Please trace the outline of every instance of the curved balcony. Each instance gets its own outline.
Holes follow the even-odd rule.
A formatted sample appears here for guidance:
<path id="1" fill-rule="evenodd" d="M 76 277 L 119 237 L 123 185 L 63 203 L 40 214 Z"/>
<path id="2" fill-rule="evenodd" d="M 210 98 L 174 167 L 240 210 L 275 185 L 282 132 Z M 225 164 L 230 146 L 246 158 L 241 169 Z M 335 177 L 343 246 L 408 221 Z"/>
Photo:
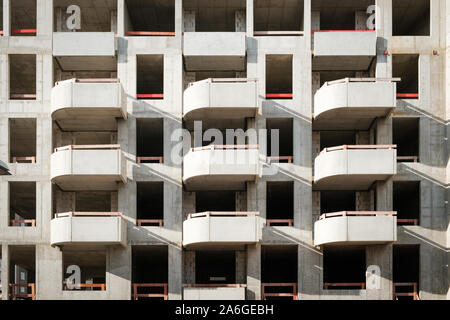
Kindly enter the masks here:
<path id="1" fill-rule="evenodd" d="M 71 79 L 57 82 L 51 93 L 51 106 L 52 118 L 58 121 L 59 126 L 65 130 L 81 130 L 91 125 L 96 127 L 103 126 L 111 122 L 115 124 L 117 118 L 127 119 L 126 102 L 126 96 L 123 88 L 118 79 Z"/>
<path id="2" fill-rule="evenodd" d="M 69 212 L 56 214 L 55 218 L 51 220 L 51 245 L 119 245 L 126 246 L 126 230 L 127 232 L 126 222 L 123 218 L 121 212 Z"/>
<path id="3" fill-rule="evenodd" d="M 345 145 L 323 149 L 315 159 L 314 178 L 314 190 L 367 190 L 374 181 L 381 180 L 386 180 L 391 176 L 396 174 L 397 169 L 396 154 L 396 145 Z"/>
<path id="4" fill-rule="evenodd" d="M 70 145 L 60 148 L 56 148 L 50 159 L 51 167 L 51 180 L 64 190 L 117 190 L 119 183 L 126 183 L 126 164 L 125 157 L 122 152 L 119 145 Z"/>
<path id="5" fill-rule="evenodd" d="M 259 212 L 204 212 L 202 213 L 189 214 L 188 219 L 183 222 L 183 246 L 204 245 L 230 244 L 235 245 L 255 243 L 259 241 L 260 235 Z"/>
<path id="6" fill-rule="evenodd" d="M 193 148 L 184 156 L 183 167 L 183 179 L 187 190 L 238 190 L 244 189 L 246 181 L 255 181 L 260 172 L 259 159 L 259 145 L 211 145 L 205 147 Z"/>
<path id="7" fill-rule="evenodd" d="M 185 119 L 213 119 L 228 118 L 226 119 L 238 118 L 255 117 L 257 109 L 257 88 L 256 79 L 217 79 L 213 78 L 191 83 L 184 93 L 184 103 L 183 110 Z"/>
<path id="8" fill-rule="evenodd" d="M 314 97 L 314 119 L 313 126 L 315 130 L 367 130 L 376 117 L 383 117 L 396 107 L 396 82 L 400 79 L 383 79 L 361 78 L 346 78 L 344 79 L 327 82 L 317 91 Z"/>
<path id="9" fill-rule="evenodd" d="M 395 211 L 343 211 L 341 212 L 327 213 L 320 216 L 314 225 L 314 245 L 331 244 L 377 244 L 393 242 L 397 240 L 397 224 Z"/>

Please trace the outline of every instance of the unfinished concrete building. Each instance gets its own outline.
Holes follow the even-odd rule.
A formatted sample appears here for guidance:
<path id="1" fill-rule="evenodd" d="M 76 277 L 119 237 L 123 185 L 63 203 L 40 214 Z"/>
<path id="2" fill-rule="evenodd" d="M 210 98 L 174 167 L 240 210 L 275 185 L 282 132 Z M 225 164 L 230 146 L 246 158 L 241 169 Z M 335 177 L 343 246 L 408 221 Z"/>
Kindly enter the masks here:
<path id="1" fill-rule="evenodd" d="M 450 103 L 450 4 L 444 0 L 238 0 L 234 1 L 166 0 L 0 0 L 0 294 L 2 299 L 369 299 L 449 299 L 450 258 L 449 203 L 450 166 L 448 162 Z M 263 134 L 243 139 L 217 141 L 211 130 L 224 134 L 229 129 L 255 129 Z M 175 131 L 204 133 L 204 139 L 192 138 L 192 147 L 181 152 Z M 247 162 L 232 161 L 243 155 Z"/>

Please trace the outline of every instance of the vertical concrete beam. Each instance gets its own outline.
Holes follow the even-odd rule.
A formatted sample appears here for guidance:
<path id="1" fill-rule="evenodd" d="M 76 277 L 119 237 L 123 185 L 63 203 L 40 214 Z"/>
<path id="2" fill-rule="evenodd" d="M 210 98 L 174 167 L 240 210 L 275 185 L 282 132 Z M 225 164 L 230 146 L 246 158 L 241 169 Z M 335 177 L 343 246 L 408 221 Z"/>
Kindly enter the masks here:
<path id="1" fill-rule="evenodd" d="M 235 31 L 238 32 L 246 32 L 246 20 L 245 11 L 241 10 L 239 10 L 235 12 Z"/>
<path id="2" fill-rule="evenodd" d="M 178 38 L 179 36 L 180 41 L 179 44 L 181 48 L 182 44 L 181 42 L 182 40 L 183 24 L 184 24 L 183 19 L 184 21 L 183 12 L 183 5 L 182 0 L 175 0 L 175 9 L 174 7 L 175 13 L 175 33 Z"/>
<path id="3" fill-rule="evenodd" d="M 311 246 L 303 245 L 298 245 L 298 250 L 298 300 L 311 299 L 316 299 L 320 296 L 321 288 L 323 284 L 322 273 L 323 264 L 322 253 Z"/>
<path id="4" fill-rule="evenodd" d="M 311 29 L 314 30 L 320 30 L 320 11 L 313 10 L 315 11 L 311 11 Z"/>
<path id="5" fill-rule="evenodd" d="M 184 263 L 183 264 L 184 268 L 183 269 L 183 276 L 184 278 L 183 283 L 188 284 L 194 284 L 196 280 L 195 277 L 195 251 L 189 251 L 185 250 L 183 254 L 183 259 Z"/>
<path id="6" fill-rule="evenodd" d="M 10 262 L 9 256 L 10 256 L 8 244 L 4 243 L 2 245 L 1 258 L 2 256 L 1 267 L 1 273 L 2 295 L 2 300 L 8 300 L 9 292 L 9 260 Z"/>
<path id="7" fill-rule="evenodd" d="M 53 1 L 43 0 L 37 0 L 37 6 L 36 10 L 37 14 L 37 35 L 52 35 L 53 31 Z"/>
<path id="8" fill-rule="evenodd" d="M 184 10 L 183 13 L 183 20 L 184 32 L 195 32 L 195 11 L 191 10 Z"/>
<path id="9" fill-rule="evenodd" d="M 261 300 L 261 247 L 260 243 L 255 245 L 248 245 L 247 248 L 247 293 L 246 300 Z"/>
<path id="10" fill-rule="evenodd" d="M 11 24 L 10 20 L 11 14 L 11 0 L 3 0 L 3 36 L 10 36 Z"/>
<path id="11" fill-rule="evenodd" d="M 131 276 L 132 254 L 131 256 L 132 247 L 130 246 L 124 247 L 118 246 L 116 247 L 109 247 L 107 250 L 106 281 L 106 288 L 109 299 L 124 300 L 129 300 L 131 297 Z"/>
<path id="12" fill-rule="evenodd" d="M 253 37 L 254 33 L 254 0 L 246 0 L 246 29 L 247 37 Z"/>
<path id="13" fill-rule="evenodd" d="M 175 246 L 170 244 L 168 247 L 168 291 L 170 300 L 182 300 L 182 280 L 183 258 L 182 251 L 181 247 Z"/>
<path id="14" fill-rule="evenodd" d="M 236 256 L 235 255 L 236 265 L 236 270 L 235 275 L 237 285 L 238 284 L 245 284 L 246 282 L 246 275 L 247 277 L 246 268 L 246 252 L 241 250 L 237 250 L 236 252 L 235 250 Z"/>
<path id="15" fill-rule="evenodd" d="M 372 300 L 392 300 L 392 295 L 393 263 L 393 247 L 390 243 L 389 245 L 371 245 L 366 247 L 366 262 L 367 270 L 366 275 L 367 299 Z M 382 273 L 377 274 L 378 269 Z"/>
<path id="16" fill-rule="evenodd" d="M 392 0 L 375 0 L 376 8 L 376 20 L 375 18 L 377 41 L 377 50 L 376 77 L 379 78 L 388 78 L 392 77 L 392 71 L 391 67 L 392 61 L 392 55 L 385 55 L 384 52 L 390 53 L 391 42 L 390 40 L 392 36 Z"/>
<path id="17" fill-rule="evenodd" d="M 65 275 L 65 271 L 63 268 L 62 253 L 59 248 L 54 248 L 48 245 L 48 244 L 40 244 L 36 246 L 36 299 L 41 300 L 60 299 L 62 294 L 62 282 Z"/>
<path id="18" fill-rule="evenodd" d="M 111 31 L 117 34 L 118 29 L 117 22 L 117 10 L 113 10 L 110 12 L 111 22 Z"/>

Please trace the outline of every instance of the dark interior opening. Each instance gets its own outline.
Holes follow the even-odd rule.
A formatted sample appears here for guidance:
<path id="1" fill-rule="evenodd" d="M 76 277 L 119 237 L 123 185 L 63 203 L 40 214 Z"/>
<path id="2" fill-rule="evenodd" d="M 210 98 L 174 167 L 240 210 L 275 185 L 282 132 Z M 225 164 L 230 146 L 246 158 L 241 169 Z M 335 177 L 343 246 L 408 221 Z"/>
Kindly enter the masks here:
<path id="1" fill-rule="evenodd" d="M 32 286 L 36 286 L 36 277 L 35 273 L 36 269 L 36 259 L 35 246 L 24 245 L 24 246 L 9 246 L 10 253 L 9 262 L 9 281 L 12 286 L 10 289 L 10 300 L 32 300 Z"/>
<path id="2" fill-rule="evenodd" d="M 10 1 L 11 9 L 10 19 L 11 19 L 10 25 L 11 29 L 11 36 L 35 36 L 37 27 L 37 5 L 36 0 L 14 0 Z"/>
<path id="3" fill-rule="evenodd" d="M 420 181 L 393 181 L 393 210 L 397 212 L 397 225 L 404 225 L 419 224 L 420 220 Z"/>
<path id="4" fill-rule="evenodd" d="M 420 245 L 393 245 L 393 280 L 395 289 L 395 293 L 411 293 L 415 287 L 409 284 L 417 283 L 417 291 L 418 293 L 420 278 Z M 413 296 L 397 296 L 397 299 L 413 299 Z M 402 285 L 395 285 L 397 284 L 404 284 Z"/>
<path id="5" fill-rule="evenodd" d="M 267 156 L 293 157 L 293 118 L 273 118 L 266 120 L 267 138 Z M 277 162 L 293 162 L 292 158 L 280 158 Z M 273 130 L 278 130 L 278 141 L 272 139 Z M 274 146 L 271 146 L 273 142 Z"/>
<path id="6" fill-rule="evenodd" d="M 225 1 L 219 0 L 200 1 L 194 0 L 185 0 L 183 3 L 183 10 L 193 12 L 195 19 L 195 32 L 231 32 L 240 31 L 245 32 L 245 22 L 246 1 L 244 0 Z M 236 18 L 236 11 L 242 11 L 241 21 L 237 23 Z M 242 28 L 237 28 L 237 24 L 242 24 Z"/>
<path id="7" fill-rule="evenodd" d="M 163 118 L 147 118 L 145 119 L 137 119 L 136 121 L 137 135 L 136 139 L 137 143 L 137 157 L 151 157 L 158 158 L 163 157 L 164 148 L 163 133 Z M 161 160 L 147 160 L 143 159 L 139 162 L 158 162 Z"/>
<path id="8" fill-rule="evenodd" d="M 200 191 L 196 192 L 196 212 L 217 211 L 236 211 L 236 195 L 235 191 L 221 191 Z"/>
<path id="9" fill-rule="evenodd" d="M 356 1 L 350 0 L 342 0 L 338 1 L 332 0 L 323 0 L 319 1 L 312 1 L 312 11 L 320 11 L 320 30 L 367 30 L 366 21 L 369 16 L 366 13 L 368 6 L 375 4 L 375 0 L 360 0 Z M 358 19 L 356 18 L 357 14 L 360 15 Z"/>
<path id="10" fill-rule="evenodd" d="M 159 283 L 163 284 L 168 282 L 168 246 L 132 246 L 132 282 L 141 284 L 150 283 Z"/>
<path id="11" fill-rule="evenodd" d="M 196 284 L 236 284 L 236 266 L 235 251 L 196 251 L 196 265 L 195 269 L 196 275 Z"/>
<path id="12" fill-rule="evenodd" d="M 125 5 L 126 9 L 125 18 L 126 23 L 125 34 L 128 35 L 137 35 L 139 34 L 127 33 L 132 31 L 155 32 L 175 32 L 175 0 L 126 0 Z"/>
<path id="13" fill-rule="evenodd" d="M 164 182 L 137 182 L 137 213 L 138 225 L 140 220 L 160 220 L 164 219 Z M 158 222 L 149 222 L 141 221 L 141 225 L 155 225 L 159 226 Z"/>
<path id="14" fill-rule="evenodd" d="M 285 181 L 277 182 L 267 181 L 267 193 L 266 200 L 267 198 L 266 217 L 268 219 L 294 219 L 294 181 Z M 277 226 L 277 223 L 273 224 Z"/>
<path id="15" fill-rule="evenodd" d="M 65 248 L 62 250 L 63 268 L 63 290 L 97 291 L 106 291 L 106 250 L 97 248 L 79 250 L 73 249 Z M 79 288 L 75 282 L 70 282 L 71 287 L 67 285 L 67 280 L 74 272 L 68 267 L 73 265 L 80 266 L 81 274 L 80 284 Z"/>
<path id="16" fill-rule="evenodd" d="M 264 0 L 254 0 L 254 31 L 304 31 L 303 21 L 304 13 L 304 0 L 279 0 L 275 2 Z"/>
<path id="17" fill-rule="evenodd" d="M 397 145 L 397 151 L 398 161 L 418 161 L 418 158 L 413 158 L 419 156 L 419 118 L 415 118 L 401 117 L 396 118 L 394 117 L 392 122 L 393 134 L 393 143 Z M 403 159 L 401 157 L 407 157 Z"/>
<path id="18" fill-rule="evenodd" d="M 297 258 L 298 253 L 297 250 L 297 246 L 262 246 L 261 253 L 261 274 L 263 283 L 297 283 L 297 265 L 298 267 Z"/>
<path id="19" fill-rule="evenodd" d="M 36 119 L 22 118 L 9 118 L 9 141 L 10 163 L 32 163 L 36 162 Z"/>
<path id="20" fill-rule="evenodd" d="M 365 274 L 366 270 L 366 255 L 364 247 L 324 247 L 323 252 L 323 280 L 325 289 L 359 289 L 363 288 L 361 284 L 366 282 Z M 335 286 L 326 284 L 349 284 L 349 283 L 354 285 L 337 285 Z"/>
<path id="21" fill-rule="evenodd" d="M 354 191 L 338 191 L 320 191 L 320 197 L 321 213 L 330 213 L 344 211 L 356 211 L 356 196 Z"/>
<path id="22" fill-rule="evenodd" d="M 8 54 L 9 62 L 9 98 L 12 100 L 36 100 L 36 55 L 32 54 Z"/>
<path id="23" fill-rule="evenodd" d="M 392 18 L 393 36 L 430 36 L 430 0 L 416 0 L 412 1 L 408 0 L 392 0 Z"/>
<path id="24" fill-rule="evenodd" d="M 403 95 L 408 94 L 408 96 L 397 96 L 403 98 L 418 98 L 418 96 L 410 96 L 414 94 L 418 95 L 419 89 L 419 84 L 418 80 L 419 72 L 419 55 L 413 54 L 398 54 L 392 56 L 392 76 L 395 78 L 400 77 L 401 81 L 397 83 L 397 94 Z"/>
<path id="25" fill-rule="evenodd" d="M 292 99 L 293 87 L 292 85 L 293 81 L 293 64 L 292 55 L 274 54 L 276 55 L 266 55 L 266 77 L 265 81 L 266 85 L 266 98 L 285 99 Z"/>
<path id="26" fill-rule="evenodd" d="M 3 0 L 0 0 L 0 36 L 4 35 L 3 34 L 4 27 L 3 26 Z"/>
<path id="27" fill-rule="evenodd" d="M 11 181 L 9 182 L 10 202 L 10 226 L 36 226 L 36 182 Z"/>
<path id="28" fill-rule="evenodd" d="M 356 143 L 356 139 L 355 132 L 351 131 L 321 131 L 320 134 L 320 150 L 323 150 L 324 148 L 333 147 L 344 145 L 355 145 Z"/>
<path id="29" fill-rule="evenodd" d="M 164 99 L 164 55 L 137 55 L 137 99 Z"/>

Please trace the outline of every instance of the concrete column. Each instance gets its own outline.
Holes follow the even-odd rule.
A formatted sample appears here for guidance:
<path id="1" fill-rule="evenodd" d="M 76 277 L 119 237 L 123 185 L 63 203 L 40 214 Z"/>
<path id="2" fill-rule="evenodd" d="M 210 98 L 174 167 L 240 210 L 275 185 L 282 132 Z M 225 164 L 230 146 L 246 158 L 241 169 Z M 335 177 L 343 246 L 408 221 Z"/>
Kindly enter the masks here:
<path id="1" fill-rule="evenodd" d="M 191 10 L 184 10 L 183 13 L 183 20 L 184 32 L 195 32 L 195 11 Z"/>
<path id="2" fill-rule="evenodd" d="M 247 276 L 246 269 L 246 252 L 241 250 L 237 250 L 236 252 L 235 250 L 236 257 L 235 255 L 236 265 L 236 270 L 235 275 L 237 285 L 238 284 L 245 284 L 246 282 L 246 274 Z"/>
<path id="3" fill-rule="evenodd" d="M 311 11 L 311 29 L 314 30 L 320 30 L 320 11 Z"/>
<path id="4" fill-rule="evenodd" d="M 247 248 L 247 293 L 246 300 L 261 300 L 261 246 L 259 243 L 255 245 L 248 245 Z"/>
<path id="5" fill-rule="evenodd" d="M 117 3 L 117 33 L 119 37 L 123 37 L 126 29 L 128 28 L 130 22 L 129 19 L 128 11 L 125 2 L 125 0 L 118 0 Z"/>
<path id="6" fill-rule="evenodd" d="M 246 29 L 247 37 L 253 37 L 254 33 L 254 0 L 246 0 Z"/>
<path id="7" fill-rule="evenodd" d="M 10 32 L 11 28 L 10 29 L 11 5 L 10 0 L 3 0 L 3 36 L 10 36 Z"/>
<path id="8" fill-rule="evenodd" d="M 392 192 L 393 184 L 391 180 L 386 180 L 388 181 L 377 181 L 376 184 L 376 195 L 377 193 L 376 202 L 376 208 L 374 208 L 378 211 L 392 211 L 393 205 Z"/>
<path id="9" fill-rule="evenodd" d="M 257 183 L 251 182 L 247 182 L 247 207 L 248 211 L 258 211 L 257 200 Z"/>
<path id="10" fill-rule="evenodd" d="M 321 287 L 323 282 L 322 277 L 322 272 L 323 264 L 322 253 L 311 246 L 303 245 L 299 245 L 298 248 L 298 298 L 299 300 L 308 299 L 316 299 L 320 296 Z"/>
<path id="11" fill-rule="evenodd" d="M 365 11 L 355 11 L 355 30 L 367 30 L 366 22 L 368 17 Z"/>
<path id="12" fill-rule="evenodd" d="M 2 300 L 8 300 L 9 292 L 9 248 L 7 244 L 2 244 L 1 259 L 2 257 L 1 264 L 1 274 L 2 294 Z"/>
<path id="13" fill-rule="evenodd" d="M 372 191 L 357 191 L 356 194 L 356 201 L 355 205 L 356 211 L 372 211 L 373 209 L 371 205 L 371 197 Z"/>
<path id="14" fill-rule="evenodd" d="M 375 0 L 376 8 L 376 22 L 377 48 L 377 52 L 376 75 L 377 78 L 388 78 L 392 77 L 392 71 L 391 67 L 392 61 L 392 57 L 390 54 L 390 41 L 392 34 L 392 0 Z M 388 55 L 384 55 L 384 51 L 387 51 Z"/>
<path id="15" fill-rule="evenodd" d="M 392 300 L 393 259 L 393 247 L 390 243 L 389 245 L 371 245 L 366 247 L 366 264 L 367 268 L 366 277 L 366 285 L 367 299 L 372 300 Z"/>
<path id="16" fill-rule="evenodd" d="M 43 78 L 44 74 L 47 70 L 43 70 L 43 56 L 37 53 L 36 58 L 36 100 L 38 101 L 42 101 L 43 99 Z"/>
<path id="17" fill-rule="evenodd" d="M 184 251 L 183 256 L 184 263 L 183 274 L 184 278 L 183 283 L 188 284 L 194 284 L 196 279 L 195 278 L 195 251 Z"/>
<path id="18" fill-rule="evenodd" d="M 182 251 L 181 247 L 176 246 L 172 245 L 168 245 L 168 291 L 170 300 L 182 300 L 182 280 L 183 258 Z"/>
<path id="19" fill-rule="evenodd" d="M 182 44 L 182 32 L 184 31 L 183 24 L 184 24 L 183 19 L 184 21 L 183 12 L 183 7 L 182 0 L 175 0 L 175 36 L 179 38 L 179 42 L 178 44 L 181 48 Z"/>
<path id="20" fill-rule="evenodd" d="M 61 299 L 62 291 L 62 283 L 65 270 L 63 270 L 62 253 L 59 248 L 53 248 L 47 244 L 36 245 L 36 299 L 40 300 Z"/>
<path id="21" fill-rule="evenodd" d="M 132 260 L 131 253 L 132 249 L 131 245 L 126 247 L 109 247 L 107 250 L 106 281 L 106 288 L 109 299 L 124 300 L 130 300 L 131 296 L 131 270 Z"/>
<path id="22" fill-rule="evenodd" d="M 315 94 L 320 88 L 320 73 L 318 72 L 312 72 L 312 110 L 314 114 L 314 98 Z M 314 132 L 313 133 L 314 135 Z"/>
<path id="23" fill-rule="evenodd" d="M 236 192 L 236 211 L 247 211 L 247 195 L 245 191 L 241 191 L 243 192 Z"/>
<path id="24" fill-rule="evenodd" d="M 242 10 L 239 10 L 235 12 L 235 31 L 238 32 L 246 32 L 246 12 Z"/>
<path id="25" fill-rule="evenodd" d="M 53 1 L 43 0 L 37 0 L 37 23 L 37 36 L 44 35 L 52 35 L 53 31 Z"/>

